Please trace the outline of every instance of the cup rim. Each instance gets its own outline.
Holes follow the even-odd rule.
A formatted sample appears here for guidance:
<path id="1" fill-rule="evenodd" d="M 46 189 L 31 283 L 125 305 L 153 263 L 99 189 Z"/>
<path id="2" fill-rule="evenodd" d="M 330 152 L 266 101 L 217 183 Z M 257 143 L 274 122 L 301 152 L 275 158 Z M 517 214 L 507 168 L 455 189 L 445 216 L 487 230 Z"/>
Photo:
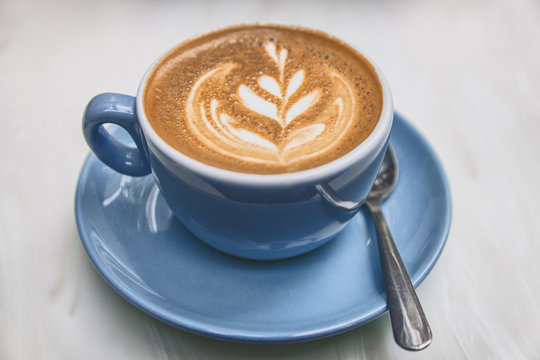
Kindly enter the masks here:
<path id="1" fill-rule="evenodd" d="M 393 100 L 389 85 L 382 71 L 373 60 L 356 46 L 345 42 L 337 37 L 323 31 L 301 26 L 269 23 L 247 23 L 223 27 L 206 32 L 182 41 L 167 50 L 152 63 L 145 73 L 139 85 L 136 98 L 137 116 L 147 142 L 151 143 L 164 155 L 175 163 L 179 164 L 193 172 L 204 177 L 224 182 L 244 185 L 273 187 L 287 184 L 312 183 L 323 179 L 327 179 L 342 172 L 356 163 L 360 159 L 372 160 L 383 146 L 389 136 L 393 121 Z M 320 33 L 346 44 L 367 60 L 373 68 L 381 86 L 383 99 L 381 112 L 377 124 L 368 137 L 349 152 L 331 161 L 316 167 L 294 172 L 270 174 L 246 173 L 215 167 L 192 158 L 175 149 L 167 143 L 157 134 L 148 121 L 144 108 L 143 98 L 149 76 L 158 62 L 168 54 L 182 44 L 195 38 L 204 36 L 224 29 L 249 25 L 272 26 L 297 29 Z"/>

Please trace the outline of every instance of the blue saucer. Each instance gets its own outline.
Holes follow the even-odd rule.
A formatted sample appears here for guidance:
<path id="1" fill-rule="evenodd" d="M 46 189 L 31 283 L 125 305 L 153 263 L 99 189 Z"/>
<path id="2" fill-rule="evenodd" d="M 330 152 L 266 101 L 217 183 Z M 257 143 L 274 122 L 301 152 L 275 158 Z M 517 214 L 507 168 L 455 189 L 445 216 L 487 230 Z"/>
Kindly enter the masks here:
<path id="1" fill-rule="evenodd" d="M 167 323 L 191 332 L 222 339 L 252 342 L 291 342 L 318 338 L 343 332 L 372 320 L 386 311 L 386 301 L 374 229 L 367 214 L 361 211 L 337 238 L 313 252 L 291 259 L 269 262 L 244 260 L 224 254 L 209 247 L 189 233 L 172 214 L 160 194 L 151 176 L 137 178 L 121 175 L 111 170 L 91 154 L 86 160 L 79 179 L 76 198 L 76 218 L 81 240 L 95 266 L 112 287 L 133 304 L 149 314 Z M 396 189 L 383 205 L 384 212 L 414 286 L 418 285 L 428 274 L 441 254 L 450 227 L 451 205 L 449 189 L 443 169 L 434 152 L 420 134 L 397 114 L 390 139 L 400 163 L 400 176 Z"/>

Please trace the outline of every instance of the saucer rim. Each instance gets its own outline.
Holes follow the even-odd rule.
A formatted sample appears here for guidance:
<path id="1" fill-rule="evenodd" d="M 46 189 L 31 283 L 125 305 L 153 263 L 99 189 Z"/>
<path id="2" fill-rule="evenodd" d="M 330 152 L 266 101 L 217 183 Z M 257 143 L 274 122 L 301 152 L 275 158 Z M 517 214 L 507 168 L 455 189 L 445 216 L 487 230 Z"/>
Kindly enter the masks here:
<path id="1" fill-rule="evenodd" d="M 121 296 L 133 305 L 147 314 L 165 323 L 188 332 L 216 339 L 245 343 L 287 343 L 300 342 L 324 338 L 346 332 L 365 324 L 385 314 L 388 305 L 384 302 L 379 306 L 338 323 L 310 331 L 293 334 L 276 331 L 262 331 L 256 332 L 251 330 L 231 332 L 230 328 L 191 319 L 181 314 L 162 309 L 159 305 L 143 300 L 130 288 L 112 276 L 101 261 L 99 256 L 91 245 L 90 237 L 85 228 L 82 213 L 82 191 L 83 179 L 87 178 L 91 161 L 95 160 L 91 152 L 85 157 L 78 180 L 75 196 L 75 215 L 77 228 L 81 242 L 87 254 L 100 276 Z M 395 112 L 394 127 L 399 123 L 416 136 L 415 140 L 432 160 L 437 172 L 440 176 L 440 187 L 444 192 L 443 200 L 445 205 L 444 216 L 439 227 L 442 237 L 432 254 L 435 256 L 419 270 L 411 280 L 414 288 L 418 287 L 430 273 L 442 254 L 448 238 L 452 219 L 452 204 L 450 187 L 446 173 L 434 149 L 426 139 L 415 127 L 399 114 Z"/>

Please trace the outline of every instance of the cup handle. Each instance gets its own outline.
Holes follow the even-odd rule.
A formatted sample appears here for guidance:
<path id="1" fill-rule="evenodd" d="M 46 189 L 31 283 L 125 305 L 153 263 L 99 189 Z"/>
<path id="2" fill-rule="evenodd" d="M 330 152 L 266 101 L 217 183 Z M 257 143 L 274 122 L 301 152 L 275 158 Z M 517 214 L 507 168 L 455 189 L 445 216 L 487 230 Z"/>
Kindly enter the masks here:
<path id="1" fill-rule="evenodd" d="M 344 212 L 353 214 L 357 211 L 363 206 L 366 201 L 366 199 L 357 202 L 344 200 L 337 192 L 328 185 L 323 185 L 319 184 L 315 186 L 315 187 L 321 196 L 328 202 L 335 207 Z"/>
<path id="2" fill-rule="evenodd" d="M 83 118 L 83 133 L 88 144 L 97 157 L 108 166 L 121 173 L 132 176 L 143 176 L 151 173 L 151 171 L 147 145 L 136 115 L 136 98 L 131 96 L 113 93 L 104 93 L 96 96 L 90 101 L 85 110 Z M 122 143 L 101 126 L 108 123 L 118 125 L 127 131 L 137 147 L 131 147 Z"/>

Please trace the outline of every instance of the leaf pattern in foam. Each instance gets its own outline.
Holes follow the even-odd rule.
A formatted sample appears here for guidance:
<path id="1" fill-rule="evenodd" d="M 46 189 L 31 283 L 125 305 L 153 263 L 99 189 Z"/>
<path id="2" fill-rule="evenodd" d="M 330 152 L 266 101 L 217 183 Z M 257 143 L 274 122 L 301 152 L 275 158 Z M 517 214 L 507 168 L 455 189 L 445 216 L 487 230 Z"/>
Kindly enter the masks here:
<path id="1" fill-rule="evenodd" d="M 305 112 L 320 99 L 321 92 L 318 88 L 312 91 L 312 92 L 298 100 L 295 104 L 290 107 L 286 114 L 285 121 L 286 126 L 294 119 Z"/>
<path id="2" fill-rule="evenodd" d="M 262 98 L 256 94 L 248 87 L 244 85 L 240 85 L 238 89 L 238 93 L 241 100 L 244 106 L 253 111 L 260 114 L 271 118 L 277 121 L 279 121 L 278 113 L 276 105 Z"/>
<path id="3" fill-rule="evenodd" d="M 265 47 L 265 49 L 270 56 L 278 66 L 280 68 L 280 72 L 283 72 L 288 53 L 288 51 L 284 48 L 282 48 L 279 54 L 279 59 L 278 57 L 275 44 L 273 43 L 268 43 Z"/>
<path id="4" fill-rule="evenodd" d="M 235 132 L 237 136 L 241 138 L 245 141 L 259 146 L 273 150 L 277 150 L 277 148 L 275 144 L 265 139 L 261 136 L 255 133 L 245 129 L 235 129 Z"/>
<path id="5" fill-rule="evenodd" d="M 279 84 L 278 83 L 273 77 L 267 75 L 263 75 L 258 79 L 258 83 L 261 88 L 265 90 L 269 93 L 279 98 L 281 98 L 282 97 Z"/>
<path id="6" fill-rule="evenodd" d="M 299 70 L 293 76 L 290 80 L 286 92 L 286 100 L 296 92 L 302 84 L 304 80 L 304 74 L 305 76 L 304 70 Z"/>
<path id="7" fill-rule="evenodd" d="M 321 123 L 317 123 L 303 127 L 294 131 L 287 136 L 289 140 L 283 151 L 286 152 L 289 150 L 304 144 L 308 142 L 313 140 L 323 132 L 325 128 L 325 125 Z"/>
<path id="8" fill-rule="evenodd" d="M 279 65 L 279 61 L 276 52 L 276 47 L 274 43 L 268 43 L 265 47 L 265 48 L 267 52 L 275 62 L 275 63 Z"/>
<path id="9" fill-rule="evenodd" d="M 245 142 L 246 142 L 266 148 L 276 151 L 277 149 L 275 144 L 267 140 L 258 134 L 250 131 L 246 129 L 241 129 L 235 128 L 232 124 L 234 119 L 229 116 L 223 112 L 220 116 L 221 122 L 226 126 L 228 131 L 238 138 Z"/>
<path id="10" fill-rule="evenodd" d="M 284 68 L 288 52 L 287 51 L 284 47 L 280 52 L 279 63 L 281 70 Z"/>

